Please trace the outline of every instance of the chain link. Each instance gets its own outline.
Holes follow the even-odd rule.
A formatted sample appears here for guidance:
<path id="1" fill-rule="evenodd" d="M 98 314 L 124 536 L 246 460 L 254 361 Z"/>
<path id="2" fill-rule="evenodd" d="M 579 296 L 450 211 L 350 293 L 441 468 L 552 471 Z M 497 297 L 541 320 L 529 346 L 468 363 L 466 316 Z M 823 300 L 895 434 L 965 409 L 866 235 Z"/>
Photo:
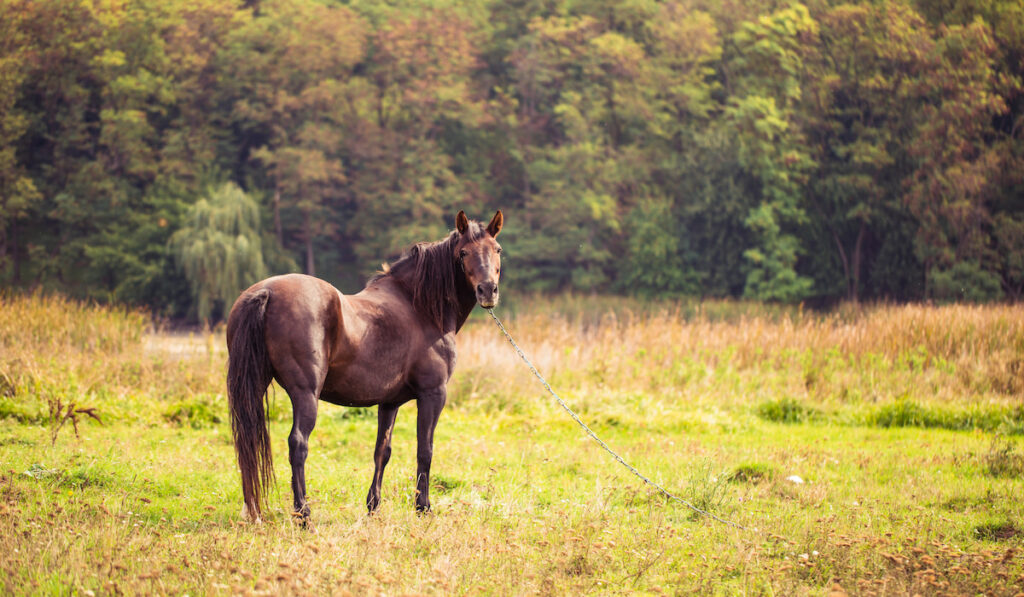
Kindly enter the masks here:
<path id="1" fill-rule="evenodd" d="M 511 336 L 504 326 L 491 309 L 486 309 L 517 353 L 556 401 L 586 433 L 617 461 L 645 483 L 653 488 L 666 498 L 677 502 L 698 514 L 741 530 L 749 530 L 743 526 L 697 507 L 688 501 L 673 494 L 641 473 L 628 463 L 595 434 L 558 395 L 539 372 Z"/>

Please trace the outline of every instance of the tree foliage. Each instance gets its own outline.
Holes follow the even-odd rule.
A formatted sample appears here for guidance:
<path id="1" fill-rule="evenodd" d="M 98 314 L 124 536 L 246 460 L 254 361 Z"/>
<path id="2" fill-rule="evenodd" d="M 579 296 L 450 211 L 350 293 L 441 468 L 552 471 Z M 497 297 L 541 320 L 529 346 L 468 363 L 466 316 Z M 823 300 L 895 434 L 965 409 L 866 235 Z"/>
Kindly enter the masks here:
<path id="1" fill-rule="evenodd" d="M 0 279 L 12 286 L 57 288 L 74 295 L 144 304 L 164 314 L 209 316 L 267 262 L 275 273 L 295 265 L 353 290 L 378 264 L 413 242 L 442 236 L 458 208 L 482 214 L 501 207 L 514 219 L 504 241 L 512 285 L 522 288 L 747 297 L 781 301 L 859 299 L 1019 300 L 1024 290 L 1024 8 L 1012 0 L 903 0 L 789 3 L 680 0 L 466 2 L 435 0 L 381 3 L 322 0 L 67 2 L 63 0 L 0 0 Z"/>
<path id="2" fill-rule="evenodd" d="M 222 307 L 228 306 L 240 292 L 266 275 L 260 232 L 259 206 L 235 184 L 229 182 L 215 188 L 189 208 L 181 228 L 170 239 L 170 247 L 190 286 L 199 320 L 209 322 L 218 304 Z"/>

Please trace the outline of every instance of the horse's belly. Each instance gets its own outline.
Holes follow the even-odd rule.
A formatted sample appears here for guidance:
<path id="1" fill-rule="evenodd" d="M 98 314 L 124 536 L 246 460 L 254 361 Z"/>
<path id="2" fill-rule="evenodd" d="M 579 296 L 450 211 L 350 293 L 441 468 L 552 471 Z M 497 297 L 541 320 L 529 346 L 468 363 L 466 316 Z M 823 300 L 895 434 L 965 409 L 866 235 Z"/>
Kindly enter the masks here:
<path id="1" fill-rule="evenodd" d="M 398 398 L 405 386 L 404 379 L 398 372 L 391 373 L 380 370 L 366 370 L 354 364 L 346 368 L 342 375 L 328 375 L 319 399 L 336 405 L 361 407 L 370 406 L 392 401 Z"/>

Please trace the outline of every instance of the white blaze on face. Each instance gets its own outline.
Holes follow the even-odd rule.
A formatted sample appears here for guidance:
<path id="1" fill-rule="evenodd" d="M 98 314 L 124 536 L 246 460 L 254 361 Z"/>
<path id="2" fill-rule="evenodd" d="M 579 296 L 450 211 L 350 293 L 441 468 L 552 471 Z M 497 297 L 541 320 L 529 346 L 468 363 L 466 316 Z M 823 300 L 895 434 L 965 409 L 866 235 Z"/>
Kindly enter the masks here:
<path id="1" fill-rule="evenodd" d="M 491 252 L 486 252 L 483 259 L 483 269 L 485 277 L 485 280 L 489 279 L 490 275 L 492 271 L 491 262 Z"/>

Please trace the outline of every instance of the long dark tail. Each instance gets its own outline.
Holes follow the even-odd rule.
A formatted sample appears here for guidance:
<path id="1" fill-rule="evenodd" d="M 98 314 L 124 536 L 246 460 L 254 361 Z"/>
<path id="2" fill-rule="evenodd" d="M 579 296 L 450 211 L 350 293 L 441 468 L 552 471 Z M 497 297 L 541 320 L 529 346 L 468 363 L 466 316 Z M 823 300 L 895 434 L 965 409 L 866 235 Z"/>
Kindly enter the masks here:
<path id="1" fill-rule="evenodd" d="M 228 323 L 229 339 L 228 343 L 229 357 L 227 380 L 228 397 L 234 443 L 241 474 L 244 502 L 250 517 L 260 519 L 267 504 L 266 494 L 274 479 L 270 440 L 266 412 L 267 389 L 272 379 L 272 369 L 266 345 L 264 323 L 266 307 L 271 292 L 264 288 L 245 296 L 234 308 Z"/>

